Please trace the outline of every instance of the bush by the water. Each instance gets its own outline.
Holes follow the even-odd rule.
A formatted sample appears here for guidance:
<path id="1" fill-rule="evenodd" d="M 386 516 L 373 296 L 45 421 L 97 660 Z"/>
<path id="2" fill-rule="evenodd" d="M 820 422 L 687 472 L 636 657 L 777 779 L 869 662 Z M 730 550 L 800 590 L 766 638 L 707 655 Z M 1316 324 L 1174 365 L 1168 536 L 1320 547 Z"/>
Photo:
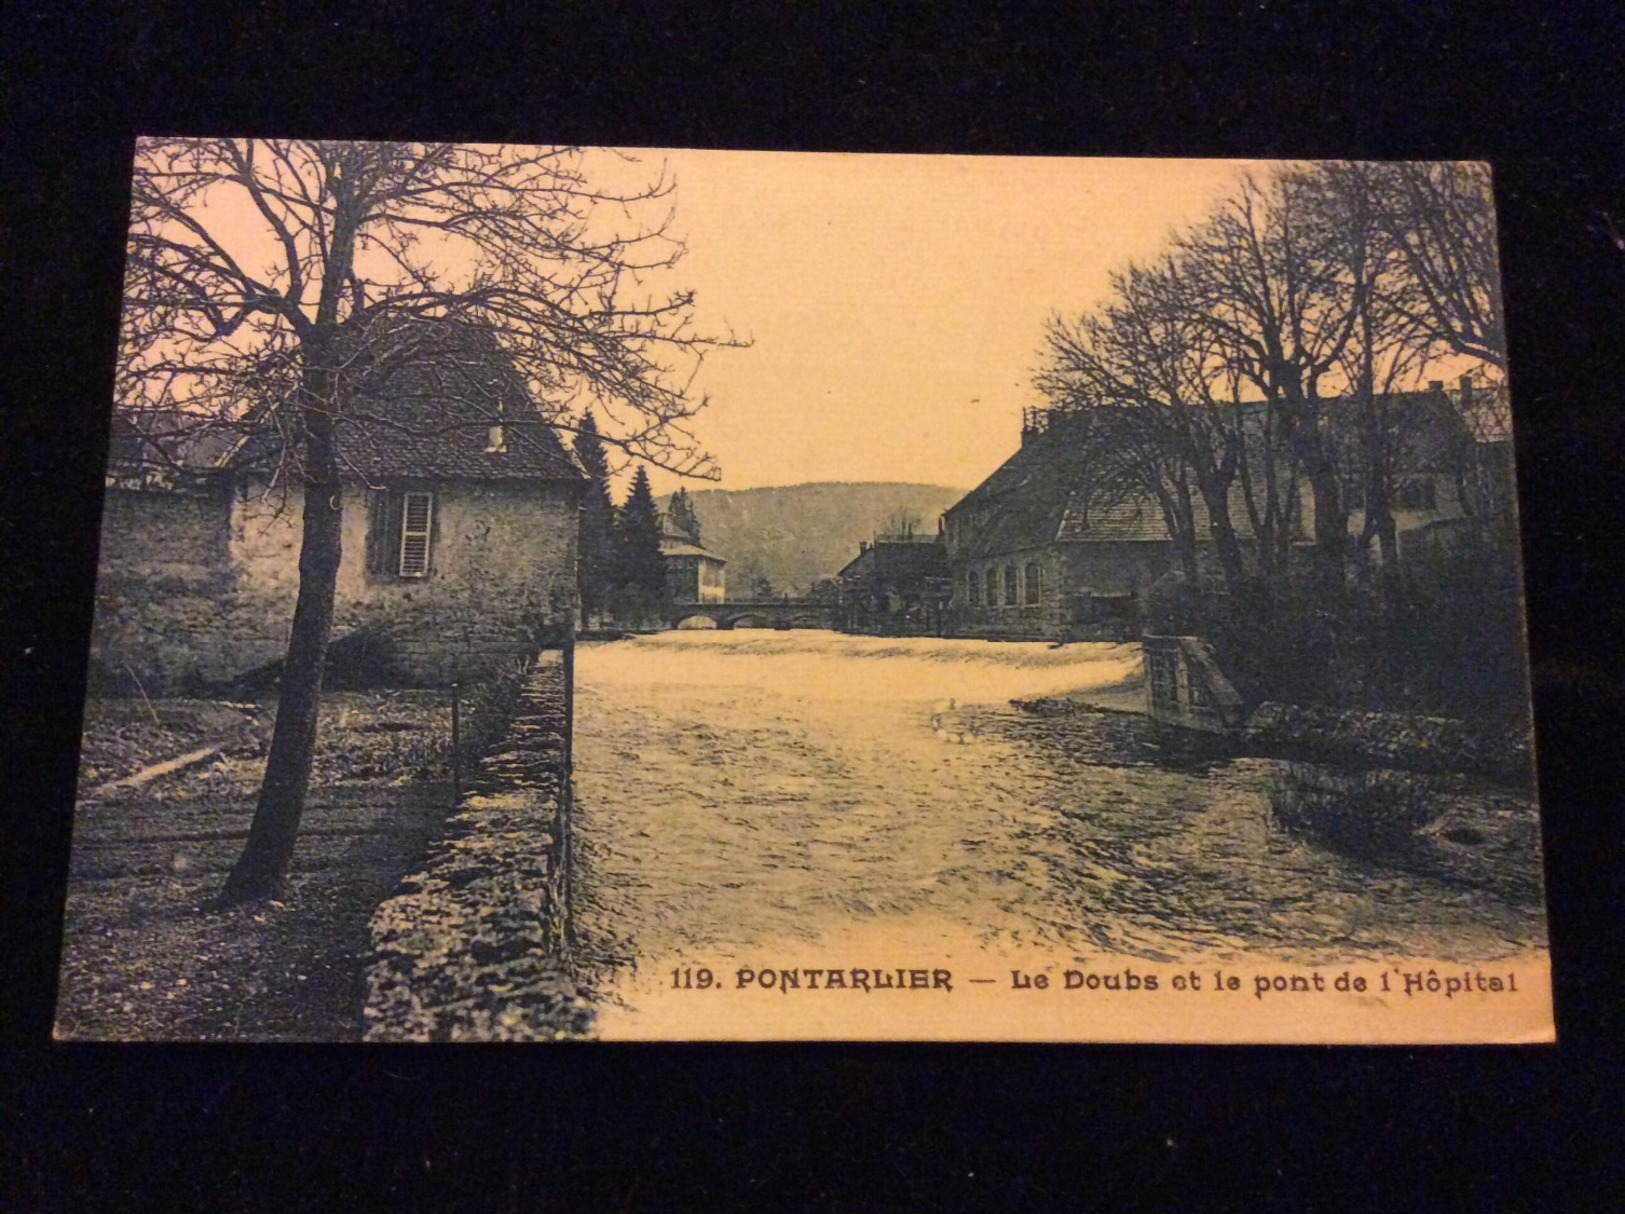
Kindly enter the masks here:
<path id="1" fill-rule="evenodd" d="M 1197 635 L 1207 640 L 1250 711 L 1265 701 L 1375 711 L 1526 722 L 1528 709 L 1520 574 L 1512 538 L 1485 527 L 1433 542 L 1388 567 L 1374 566 L 1332 580 L 1305 566 L 1229 588 L 1216 578 L 1191 587 L 1174 575 L 1155 586 L 1149 602 L 1149 631 L 1167 635 Z"/>
<path id="2" fill-rule="evenodd" d="M 1367 854 L 1393 849 L 1429 824 L 1437 814 L 1436 783 L 1429 777 L 1412 772 L 1377 769 L 1348 772 L 1334 771 L 1303 764 L 1280 764 L 1271 775 L 1269 798 L 1274 817 L 1285 827 L 1317 835 L 1346 850 Z"/>

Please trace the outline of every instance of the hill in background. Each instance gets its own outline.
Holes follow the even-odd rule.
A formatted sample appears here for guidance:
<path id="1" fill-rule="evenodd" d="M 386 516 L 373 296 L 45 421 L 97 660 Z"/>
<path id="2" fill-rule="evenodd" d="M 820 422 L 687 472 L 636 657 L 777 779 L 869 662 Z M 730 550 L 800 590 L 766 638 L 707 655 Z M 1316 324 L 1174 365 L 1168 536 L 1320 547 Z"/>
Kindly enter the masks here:
<path id="1" fill-rule="evenodd" d="M 859 543 L 894 529 L 898 520 L 913 520 L 916 535 L 935 535 L 941 512 L 965 495 L 965 489 L 907 483 L 852 483 L 832 482 L 740 490 L 689 489 L 705 547 L 728 560 L 727 581 L 729 598 L 745 598 L 756 577 L 766 577 L 776 593 L 805 594 L 818 579 L 832 576 L 857 555 Z M 670 497 L 661 500 L 662 509 L 669 508 Z"/>

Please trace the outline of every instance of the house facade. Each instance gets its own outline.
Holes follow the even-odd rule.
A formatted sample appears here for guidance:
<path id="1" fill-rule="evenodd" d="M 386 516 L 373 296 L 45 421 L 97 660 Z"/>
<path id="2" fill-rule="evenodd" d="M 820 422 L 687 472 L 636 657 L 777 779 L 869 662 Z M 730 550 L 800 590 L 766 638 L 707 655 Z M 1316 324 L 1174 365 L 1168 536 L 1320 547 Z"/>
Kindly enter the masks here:
<path id="1" fill-rule="evenodd" d="M 661 552 L 669 598 L 675 607 L 720 603 L 726 599 L 726 560 L 695 543 L 686 535 L 668 532 L 662 536 Z"/>
<path id="2" fill-rule="evenodd" d="M 1391 468 L 1388 509 L 1394 524 L 1396 556 L 1402 561 L 1448 543 L 1472 518 L 1510 515 L 1515 501 L 1510 403 L 1504 385 L 1476 383 L 1471 376 L 1462 376 L 1452 388 L 1436 380 L 1423 391 L 1398 393 L 1384 399 L 1385 408 L 1404 420 L 1395 425 L 1388 457 Z M 1332 431 L 1341 467 L 1359 467 L 1357 419 L 1350 401 L 1343 399 L 1334 412 Z M 1368 488 L 1351 475 L 1342 486 L 1343 502 L 1349 513 L 1349 532 L 1356 540 L 1366 533 Z M 1312 518 L 1313 494 L 1303 487 L 1304 510 Z M 1374 561 L 1381 558 L 1374 540 L 1369 554 Z"/>
<path id="3" fill-rule="evenodd" d="M 884 635 L 936 635 L 946 630 L 947 609 L 952 596 L 947 556 L 941 535 L 933 537 L 881 538 L 860 544 L 860 553 L 837 574 L 838 622 L 842 631 Z"/>
<path id="4" fill-rule="evenodd" d="M 1176 566 L 1177 559 L 1164 522 L 1154 502 L 1136 497 L 1107 507 L 1092 507 L 1059 430 L 1025 424 L 1020 448 L 980 485 L 943 514 L 944 555 L 951 581 L 950 626 L 957 635 L 1030 640 L 1126 640 L 1138 637 L 1149 587 Z"/>
<path id="5" fill-rule="evenodd" d="M 1152 498 L 1131 494 L 1106 502 L 1092 500 L 1074 454 L 1066 446 L 1066 426 L 1029 413 L 1019 449 L 979 486 L 944 513 L 942 528 L 952 589 L 951 628 L 959 635 L 1022 639 L 1132 640 L 1140 636 L 1152 586 L 1180 565 L 1162 510 Z M 1506 507 L 1512 493 L 1510 423 L 1503 390 L 1462 379 L 1452 400 L 1443 383 L 1383 398 L 1383 405 L 1404 421 L 1393 426 L 1389 456 L 1390 506 L 1399 560 L 1447 541 L 1472 515 Z M 1361 467 L 1356 405 L 1346 398 L 1327 404 L 1328 429 L 1341 467 L 1352 470 L 1341 487 L 1352 541 L 1365 532 L 1365 498 L 1355 472 Z M 1306 478 L 1299 477 L 1285 521 L 1292 543 L 1305 543 L 1314 533 L 1315 496 Z M 1193 494 L 1192 515 L 1199 568 L 1216 568 L 1205 502 Z M 1254 543 L 1241 478 L 1231 485 L 1228 514 L 1243 549 Z"/>
<path id="6" fill-rule="evenodd" d="M 337 433 L 344 474 L 342 544 L 332 635 L 334 651 L 356 655 L 380 682 L 436 685 L 535 650 L 538 636 L 568 624 L 576 603 L 577 511 L 585 476 L 513 376 L 487 348 L 476 348 L 465 365 L 392 377 L 387 390 L 370 394 Z M 131 421 L 118 418 L 109 463 L 91 660 L 94 679 L 113 686 L 134 679 L 148 692 L 227 685 L 277 663 L 285 652 L 298 587 L 303 495 L 286 450 L 255 432 L 217 456 L 203 444 L 130 442 Z M 485 389 L 476 399 L 457 384 L 462 377 Z"/>

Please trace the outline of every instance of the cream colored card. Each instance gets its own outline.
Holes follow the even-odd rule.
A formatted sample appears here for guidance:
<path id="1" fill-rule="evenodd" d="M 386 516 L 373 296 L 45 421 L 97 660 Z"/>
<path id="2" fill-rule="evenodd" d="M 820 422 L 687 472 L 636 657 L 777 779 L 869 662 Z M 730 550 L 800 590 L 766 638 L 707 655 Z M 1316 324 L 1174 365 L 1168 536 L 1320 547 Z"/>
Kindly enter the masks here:
<path id="1" fill-rule="evenodd" d="M 950 1040 L 1389 1043 L 1549 1042 L 1553 1026 L 1524 641 L 1507 367 L 1490 174 L 1482 164 L 1039 159 L 153 139 L 140 141 L 57 1025 L 64 1038 L 280 1040 Z"/>

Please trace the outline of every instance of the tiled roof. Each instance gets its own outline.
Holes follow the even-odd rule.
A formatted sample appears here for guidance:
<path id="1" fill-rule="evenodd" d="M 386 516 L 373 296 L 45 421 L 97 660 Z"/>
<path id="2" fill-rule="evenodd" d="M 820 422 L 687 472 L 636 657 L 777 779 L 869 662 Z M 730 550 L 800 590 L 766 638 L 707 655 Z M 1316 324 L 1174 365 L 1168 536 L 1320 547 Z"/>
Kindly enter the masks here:
<path id="1" fill-rule="evenodd" d="M 415 344 L 410 357 L 370 358 L 371 345 L 347 364 L 346 373 L 354 386 L 335 431 L 342 471 L 375 484 L 395 478 L 580 481 L 586 475 L 538 409 L 515 368 L 489 332 L 465 327 Z M 285 451 L 281 433 L 268 426 L 251 436 L 228 461 L 237 468 L 273 465 Z M 501 425 L 501 444 L 492 449 L 493 427 Z"/>
<path id="2" fill-rule="evenodd" d="M 1160 506 L 1153 498 L 1136 496 L 1109 504 L 1088 505 L 1081 494 L 1073 494 L 1054 538 L 1062 542 L 1148 541 L 1169 539 L 1169 532 Z M 1253 535 L 1243 486 L 1238 479 L 1229 486 L 1227 513 L 1239 539 L 1249 539 Z M 1199 543 L 1210 539 L 1211 516 L 1204 500 L 1193 488 L 1191 512 L 1195 537 Z"/>
<path id="3" fill-rule="evenodd" d="M 1045 545 L 1055 540 L 1079 476 L 1057 443 L 1035 434 L 990 476 L 946 512 L 952 526 L 957 526 L 966 538 L 958 546 L 961 553 L 972 558 Z"/>
<path id="4" fill-rule="evenodd" d="M 1084 470 L 1055 437 L 1041 432 L 1029 435 L 1025 444 L 979 486 L 948 511 L 962 526 L 959 554 L 974 559 L 1059 543 L 1166 542 L 1170 537 L 1161 508 L 1153 497 L 1136 494 L 1110 501 L 1090 501 L 1084 486 Z M 1247 539 L 1252 535 L 1242 483 L 1237 479 L 1229 489 L 1229 514 L 1239 538 Z M 1195 535 L 1199 543 L 1210 539 L 1208 510 L 1193 486 L 1192 509 Z"/>
<path id="5" fill-rule="evenodd" d="M 661 556 L 699 557 L 710 560 L 720 564 L 726 564 L 725 559 L 702 547 L 681 540 L 663 539 L 661 545 Z"/>
<path id="6" fill-rule="evenodd" d="M 944 547 L 935 535 L 906 539 L 878 539 L 866 545 L 836 576 L 846 578 L 866 577 L 901 578 L 930 575 L 943 561 Z"/>
<path id="7" fill-rule="evenodd" d="M 170 408 L 115 411 L 111 419 L 107 462 L 110 468 L 156 467 L 188 472 L 211 470 L 236 441 L 237 435 L 230 427 L 210 418 Z"/>

